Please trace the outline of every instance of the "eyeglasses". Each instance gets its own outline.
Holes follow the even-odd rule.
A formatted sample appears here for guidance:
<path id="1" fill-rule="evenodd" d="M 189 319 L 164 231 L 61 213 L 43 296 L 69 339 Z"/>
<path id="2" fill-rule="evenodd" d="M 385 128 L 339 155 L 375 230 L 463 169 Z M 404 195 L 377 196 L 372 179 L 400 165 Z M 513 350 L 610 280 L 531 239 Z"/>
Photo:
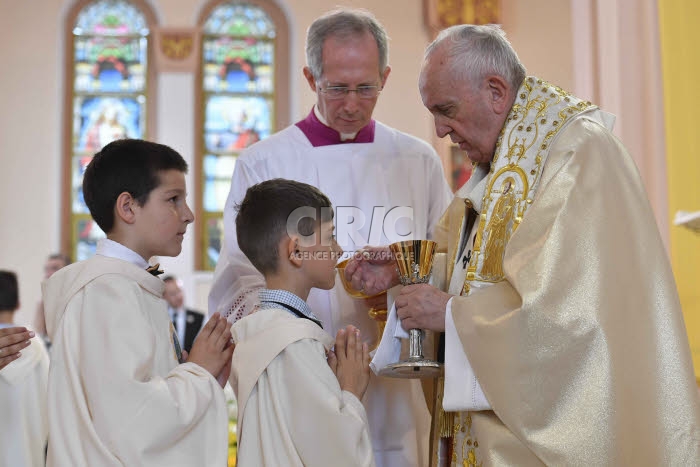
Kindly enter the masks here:
<path id="1" fill-rule="evenodd" d="M 372 99 L 377 97 L 382 89 L 378 86 L 374 85 L 368 85 L 364 86 L 358 86 L 355 90 L 345 86 L 330 86 L 325 88 L 319 87 L 319 91 L 325 94 L 328 99 L 343 99 L 351 92 L 355 92 L 359 98 L 366 99 Z"/>

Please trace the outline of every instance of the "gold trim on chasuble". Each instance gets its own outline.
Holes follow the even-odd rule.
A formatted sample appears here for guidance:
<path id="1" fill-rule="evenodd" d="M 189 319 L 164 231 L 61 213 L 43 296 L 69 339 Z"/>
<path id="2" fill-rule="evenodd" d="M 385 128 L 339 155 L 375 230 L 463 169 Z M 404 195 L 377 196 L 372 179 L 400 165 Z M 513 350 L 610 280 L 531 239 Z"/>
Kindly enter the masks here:
<path id="1" fill-rule="evenodd" d="M 553 85 L 534 77 L 527 77 L 519 89 L 515 101 L 497 141 L 495 152 L 487 179 L 477 231 L 461 296 L 469 295 L 471 288 L 470 283 L 477 281 L 495 283 L 504 280 L 503 262 L 506 245 L 521 222 L 534 197 L 545 162 L 553 140 L 561 130 L 574 116 L 597 108 L 589 102 L 584 101 Z M 467 411 L 453 415 L 451 465 L 472 466 L 482 465 L 476 450 L 479 445 L 476 433 L 472 433 L 472 417 Z"/>
<path id="2" fill-rule="evenodd" d="M 494 157 L 491 164 L 479 219 L 479 224 L 466 277 L 462 295 L 469 295 L 470 282 L 477 281 L 496 283 L 504 279 L 503 262 L 505 247 L 522 220 L 527 209 L 532 202 L 547 155 L 553 139 L 571 118 L 579 114 L 597 108 L 589 102 L 580 100 L 560 88 L 533 77 L 527 77 L 521 86 L 505 125 L 498 138 Z"/>
<path id="3" fill-rule="evenodd" d="M 472 423 L 471 413 L 467 412 L 456 414 L 453 426 L 453 439 L 462 438 L 461 446 L 459 450 L 455 449 L 456 446 L 453 445 L 452 456 L 452 463 L 454 464 L 459 462 L 458 458 L 462 458 L 460 464 L 464 467 L 482 467 L 483 462 L 478 460 L 476 450 L 479 446 L 479 444 L 475 437 L 473 438 L 471 433 Z"/>

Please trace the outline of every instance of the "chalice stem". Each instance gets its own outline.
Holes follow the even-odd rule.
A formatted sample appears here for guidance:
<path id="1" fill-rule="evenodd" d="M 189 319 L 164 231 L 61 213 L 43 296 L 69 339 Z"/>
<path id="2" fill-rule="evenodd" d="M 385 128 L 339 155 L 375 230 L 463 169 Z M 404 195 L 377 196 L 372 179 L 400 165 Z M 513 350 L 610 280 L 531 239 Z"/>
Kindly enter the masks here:
<path id="1" fill-rule="evenodd" d="M 409 360 L 421 360 L 424 358 L 422 346 L 422 331 L 419 329 L 411 329 L 409 332 Z"/>

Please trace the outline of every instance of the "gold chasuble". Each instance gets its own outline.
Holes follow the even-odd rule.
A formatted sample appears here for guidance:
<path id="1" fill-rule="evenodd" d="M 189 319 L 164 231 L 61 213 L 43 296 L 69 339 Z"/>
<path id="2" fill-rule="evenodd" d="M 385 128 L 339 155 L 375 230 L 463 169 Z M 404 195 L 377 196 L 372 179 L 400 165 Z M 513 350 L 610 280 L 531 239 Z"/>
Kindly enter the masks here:
<path id="1" fill-rule="evenodd" d="M 451 312 L 459 339 L 492 410 L 435 415 L 434 435 L 451 436 L 450 447 L 434 438 L 431 464 L 447 463 L 462 466 L 515 465 L 700 465 L 700 411 L 687 338 L 672 274 L 639 174 L 624 147 L 601 122 L 601 112 L 594 106 L 536 78 L 528 76 L 521 87 L 497 143 L 481 200 L 456 197 L 440 222 L 435 236 L 448 255 L 447 277 L 452 279 L 475 222 L 477 226 L 464 280 L 449 292 L 461 295 L 452 299 Z"/>

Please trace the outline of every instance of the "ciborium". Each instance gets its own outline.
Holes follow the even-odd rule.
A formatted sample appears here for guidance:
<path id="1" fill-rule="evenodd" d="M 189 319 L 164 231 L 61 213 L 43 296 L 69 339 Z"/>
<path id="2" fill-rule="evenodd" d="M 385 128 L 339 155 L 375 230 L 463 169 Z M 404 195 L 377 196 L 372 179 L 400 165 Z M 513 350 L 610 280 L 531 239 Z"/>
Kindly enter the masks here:
<path id="1" fill-rule="evenodd" d="M 430 280 L 437 243 L 429 240 L 413 240 L 399 242 L 389 245 L 395 258 L 398 270 L 400 283 L 405 286 L 415 284 L 428 283 Z M 384 376 L 402 378 L 426 378 L 438 376 L 442 371 L 442 364 L 424 357 L 422 344 L 424 331 L 420 329 L 410 329 L 409 334 L 409 355 L 407 359 L 394 364 L 390 364 L 380 371 L 380 375 Z"/>
<path id="2" fill-rule="evenodd" d="M 375 346 L 372 350 L 378 346 L 384 331 L 387 319 L 386 301 L 387 291 L 384 291 L 374 295 L 367 295 L 362 291 L 353 288 L 349 281 L 346 280 L 345 275 L 345 268 L 350 259 L 346 259 L 336 266 L 343 286 L 350 297 L 357 299 L 362 299 L 383 297 L 382 303 L 386 304 L 382 307 L 373 307 L 368 310 L 368 314 L 371 319 L 377 323 L 378 335 Z"/>

